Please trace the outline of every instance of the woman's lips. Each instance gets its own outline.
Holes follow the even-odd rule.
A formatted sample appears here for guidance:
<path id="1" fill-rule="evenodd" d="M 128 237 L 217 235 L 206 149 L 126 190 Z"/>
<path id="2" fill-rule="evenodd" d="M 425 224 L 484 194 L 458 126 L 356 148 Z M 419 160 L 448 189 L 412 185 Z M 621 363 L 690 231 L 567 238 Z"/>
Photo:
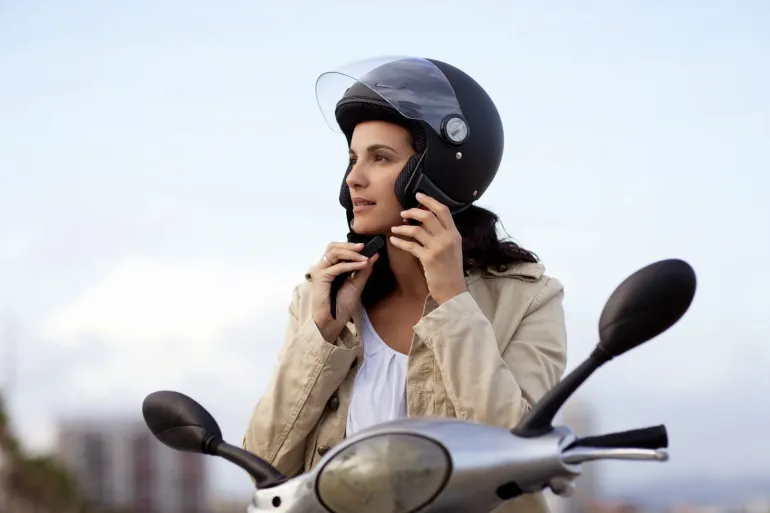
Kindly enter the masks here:
<path id="1" fill-rule="evenodd" d="M 364 212 L 372 208 L 377 204 L 374 203 L 362 203 L 364 202 L 354 205 L 353 213 L 359 213 Z"/>

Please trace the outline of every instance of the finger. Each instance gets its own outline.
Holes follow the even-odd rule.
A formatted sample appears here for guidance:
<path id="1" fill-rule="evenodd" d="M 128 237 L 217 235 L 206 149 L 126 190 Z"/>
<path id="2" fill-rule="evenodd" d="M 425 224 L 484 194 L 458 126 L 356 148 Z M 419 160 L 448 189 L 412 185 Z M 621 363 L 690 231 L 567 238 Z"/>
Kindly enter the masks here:
<path id="1" fill-rule="evenodd" d="M 431 239 L 433 239 L 433 235 L 422 226 L 406 225 L 392 226 L 392 232 L 398 235 L 409 237 L 418 241 L 424 248 L 429 248 L 431 244 Z"/>
<path id="2" fill-rule="evenodd" d="M 326 254 L 326 258 L 328 261 L 329 266 L 334 265 L 342 261 L 365 261 L 366 257 L 358 252 L 352 250 L 341 248 L 331 248 Z"/>
<path id="3" fill-rule="evenodd" d="M 336 242 L 332 242 L 327 245 L 325 253 L 327 253 L 333 249 L 337 248 L 346 249 L 354 251 L 359 251 L 363 249 L 364 243 Z"/>
<path id="4" fill-rule="evenodd" d="M 368 264 L 365 268 L 354 273 L 352 277 L 351 276 L 351 281 L 356 290 L 359 294 L 363 291 L 364 286 L 373 272 L 374 266 L 379 257 L 379 254 L 375 254 L 374 256 L 369 259 Z"/>
<path id="5" fill-rule="evenodd" d="M 363 243 L 353 243 L 333 242 L 328 245 L 326 250 L 322 256 L 318 265 L 319 268 L 325 268 L 335 264 L 342 258 L 333 259 L 333 252 L 340 250 L 350 251 L 358 253 L 363 249 Z M 347 258 L 350 260 L 355 260 L 352 258 Z"/>
<path id="6" fill-rule="evenodd" d="M 352 272 L 360 270 L 365 268 L 368 262 L 364 261 L 365 262 L 344 262 L 338 263 L 334 265 L 323 270 L 322 272 L 325 277 L 332 279 L 337 276 L 346 272 Z"/>
<path id="7" fill-rule="evenodd" d="M 454 222 L 449 208 L 434 198 L 433 198 L 422 193 L 417 193 L 416 196 L 417 201 L 432 211 L 445 228 L 449 228 L 454 226 Z"/>
<path id="8" fill-rule="evenodd" d="M 419 259 L 422 259 L 426 253 L 426 249 L 421 245 L 415 242 L 408 241 L 391 235 L 390 240 L 393 245 L 398 248 L 404 250 L 408 252 Z"/>
<path id="9" fill-rule="evenodd" d="M 432 234 L 436 235 L 445 230 L 444 227 L 433 212 L 417 208 L 415 208 L 400 212 L 403 219 L 413 219 L 419 221 Z"/>

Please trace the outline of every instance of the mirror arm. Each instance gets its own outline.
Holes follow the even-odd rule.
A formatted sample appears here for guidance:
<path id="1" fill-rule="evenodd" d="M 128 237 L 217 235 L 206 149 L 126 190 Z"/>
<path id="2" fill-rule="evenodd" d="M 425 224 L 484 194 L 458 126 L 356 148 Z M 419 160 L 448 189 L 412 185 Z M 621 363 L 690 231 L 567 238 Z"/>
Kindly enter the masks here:
<path id="1" fill-rule="evenodd" d="M 594 359 L 597 363 L 596 368 L 597 368 L 613 359 L 614 355 L 607 351 L 600 342 L 595 348 L 592 352 L 589 358 Z"/>
<path id="2" fill-rule="evenodd" d="M 215 456 L 217 455 L 217 449 L 220 444 L 224 443 L 223 438 L 219 435 L 212 433 L 207 433 L 204 438 L 201 444 L 202 453 L 205 454 Z"/>
<path id="3" fill-rule="evenodd" d="M 208 453 L 220 457 L 238 466 L 247 472 L 254 480 L 258 489 L 269 488 L 285 481 L 286 479 L 275 467 L 263 459 L 256 455 L 239 447 L 229 444 L 220 439 L 213 445 L 214 452 Z M 211 442 L 208 447 L 212 448 Z"/>
<path id="4" fill-rule="evenodd" d="M 609 353 L 597 346 L 588 358 L 571 372 L 555 386 L 548 391 L 521 420 L 517 426 L 510 431 L 515 435 L 524 438 L 530 438 L 540 436 L 551 431 L 553 420 L 562 406 L 577 389 L 597 369 L 612 357 Z"/>

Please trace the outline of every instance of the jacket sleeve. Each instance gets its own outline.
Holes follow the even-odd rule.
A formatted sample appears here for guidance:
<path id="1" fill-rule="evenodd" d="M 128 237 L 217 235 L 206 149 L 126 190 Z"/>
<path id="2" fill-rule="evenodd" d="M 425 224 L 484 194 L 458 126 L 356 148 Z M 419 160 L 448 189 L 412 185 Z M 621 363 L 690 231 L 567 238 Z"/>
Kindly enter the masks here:
<path id="1" fill-rule="evenodd" d="M 491 324 L 470 294 L 466 292 L 441 305 L 422 319 L 414 328 L 433 352 L 449 397 L 460 419 L 513 428 L 533 404 L 561 379 L 566 366 L 566 331 L 563 304 L 563 286 L 557 279 L 546 277 L 546 282 L 532 302 L 509 342 L 503 346 L 502 353 Z"/>
<path id="2" fill-rule="evenodd" d="M 355 351 L 347 348 L 341 338 L 331 344 L 324 340 L 311 316 L 304 319 L 298 317 L 299 288 L 295 288 L 289 312 L 289 320 L 284 344 L 280 351 L 277 365 L 265 392 L 254 409 L 243 442 L 244 448 L 266 460 L 288 477 L 303 473 L 304 459 L 308 436 L 319 420 L 328 400 L 345 378 L 355 358 Z"/>

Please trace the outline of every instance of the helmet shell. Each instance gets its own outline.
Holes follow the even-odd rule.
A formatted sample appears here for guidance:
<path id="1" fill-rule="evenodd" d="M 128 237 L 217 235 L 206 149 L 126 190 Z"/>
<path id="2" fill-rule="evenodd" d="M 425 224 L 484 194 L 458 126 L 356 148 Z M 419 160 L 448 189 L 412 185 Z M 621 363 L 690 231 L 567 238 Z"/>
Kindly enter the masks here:
<path id="1" fill-rule="evenodd" d="M 449 135 L 445 118 L 438 131 L 436 124 L 420 118 L 420 113 L 429 108 L 432 100 L 429 89 L 409 100 L 400 102 L 396 106 L 367 85 L 365 77 L 355 82 L 337 103 L 334 113 L 338 125 L 350 143 L 356 125 L 364 121 L 377 120 L 398 124 L 409 129 L 413 136 L 418 154 L 406 165 L 396 182 L 396 195 L 405 207 L 414 205 L 413 195 L 420 190 L 446 203 L 456 212 L 464 209 L 482 196 L 495 177 L 500 165 L 504 148 L 504 133 L 501 119 L 495 104 L 483 88 L 465 72 L 447 63 L 432 59 L 425 59 L 438 69 L 452 89 L 462 113 L 461 119 L 468 126 L 464 141 L 456 142 Z M 404 71 L 393 64 L 385 64 L 376 69 L 378 77 L 388 76 L 388 66 L 393 66 L 392 74 Z M 350 207 L 347 186 L 343 180 L 340 200 L 346 208 Z M 407 77 L 414 82 L 420 82 L 421 76 Z M 418 74 L 422 68 L 416 68 L 411 72 Z"/>

